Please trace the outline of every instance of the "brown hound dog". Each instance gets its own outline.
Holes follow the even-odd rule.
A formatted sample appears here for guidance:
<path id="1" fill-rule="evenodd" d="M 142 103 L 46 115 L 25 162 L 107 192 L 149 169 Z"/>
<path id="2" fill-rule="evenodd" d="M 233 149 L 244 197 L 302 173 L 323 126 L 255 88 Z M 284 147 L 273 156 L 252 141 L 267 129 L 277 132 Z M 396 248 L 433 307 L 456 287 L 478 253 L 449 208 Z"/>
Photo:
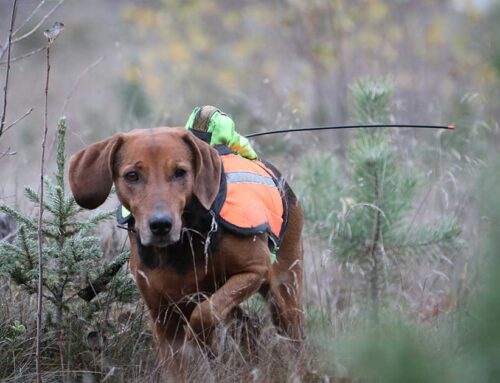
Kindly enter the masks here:
<path id="1" fill-rule="evenodd" d="M 269 301 L 273 321 L 281 333 L 298 342 L 303 339 L 302 282 L 302 268 L 303 250 L 301 235 L 303 214 L 292 191 L 286 186 L 290 211 L 288 225 L 275 263 L 271 265 L 271 256 L 266 235 L 247 237 L 232 233 L 219 226 L 214 234 L 209 210 L 218 192 L 221 176 L 221 161 L 216 150 L 183 128 L 157 128 L 120 133 L 89 146 L 73 155 L 70 162 L 69 177 L 71 188 L 77 203 L 84 208 L 95 209 L 106 200 L 114 182 L 119 200 L 132 214 L 135 220 L 134 231 L 129 232 L 131 251 L 130 267 L 142 296 L 148 307 L 153 321 L 154 334 L 164 361 L 179 361 L 176 355 L 186 338 L 197 337 L 208 343 L 212 329 L 218 323 L 225 320 L 238 305 L 257 291 Z M 205 248 L 208 235 L 210 242 L 210 255 Z"/>

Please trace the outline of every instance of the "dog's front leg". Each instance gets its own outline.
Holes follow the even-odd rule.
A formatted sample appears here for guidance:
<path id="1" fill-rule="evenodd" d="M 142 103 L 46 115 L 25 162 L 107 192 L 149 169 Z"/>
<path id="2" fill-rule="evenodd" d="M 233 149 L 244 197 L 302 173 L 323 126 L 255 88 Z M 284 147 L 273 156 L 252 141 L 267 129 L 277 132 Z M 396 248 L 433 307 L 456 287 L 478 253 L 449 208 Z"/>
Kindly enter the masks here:
<path id="1" fill-rule="evenodd" d="M 247 272 L 231 276 L 222 287 L 218 290 L 208 299 L 198 304 L 190 316 L 190 328 L 193 333 L 202 338 L 202 340 L 208 343 L 213 329 L 217 324 L 225 319 L 232 309 L 253 294 L 258 291 L 265 279 L 263 273 L 253 272 Z"/>

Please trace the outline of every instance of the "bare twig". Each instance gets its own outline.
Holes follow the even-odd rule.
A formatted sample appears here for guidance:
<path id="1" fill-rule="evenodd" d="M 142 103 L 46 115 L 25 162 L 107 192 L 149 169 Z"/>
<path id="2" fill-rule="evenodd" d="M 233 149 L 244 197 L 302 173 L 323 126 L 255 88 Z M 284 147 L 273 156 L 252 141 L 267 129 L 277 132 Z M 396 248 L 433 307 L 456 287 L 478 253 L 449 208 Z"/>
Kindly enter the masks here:
<path id="1" fill-rule="evenodd" d="M 43 298 L 43 250 L 42 246 L 43 240 L 43 233 L 42 229 L 44 206 L 43 202 L 44 192 L 44 184 L 43 180 L 44 176 L 45 146 L 48 129 L 48 94 L 50 67 L 50 41 L 46 48 L 46 65 L 45 99 L 44 114 L 44 126 L 43 130 L 40 172 L 40 199 L 38 221 L 38 274 L 38 289 L 36 335 L 36 366 L 37 382 L 42 383 L 41 360 L 41 328 L 42 320 Z"/>
<path id="2" fill-rule="evenodd" d="M 45 2 L 45 0 L 42 0 L 40 4 L 36 7 L 30 15 L 22 24 L 13 34 L 12 44 L 15 44 L 29 37 L 37 31 L 47 19 L 49 17 L 63 4 L 65 0 L 60 0 L 53 8 L 49 10 L 35 26 L 30 30 L 26 33 L 18 37 L 15 37 L 20 30 L 30 21 Z M 0 61 L 3 57 L 8 47 L 8 39 L 0 49 Z M 25 57 L 16 58 L 16 61 Z M 32 54 L 36 53 L 42 50 L 37 50 Z M 31 54 L 27 54 L 26 57 L 30 56 Z"/>
<path id="3" fill-rule="evenodd" d="M 9 155 L 14 155 L 18 152 L 11 152 L 10 150 L 10 146 L 6 151 L 2 152 L 0 152 L 0 159 L 1 159 L 6 156 Z"/>
<path id="4" fill-rule="evenodd" d="M 14 0 L 12 9 L 11 20 L 8 38 L 7 49 L 7 67 L 4 85 L 4 95 L 3 108 L 1 117 L 0 122 L 0 138 L 2 134 L 5 122 L 7 105 L 8 82 L 9 78 L 10 70 L 11 50 L 13 30 L 15 22 L 15 18 L 17 9 L 17 0 Z"/>
<path id="5" fill-rule="evenodd" d="M 409 235 L 412 229 L 416 219 L 429 196 L 434 187 L 434 184 L 431 184 L 424 197 L 420 203 L 418 207 L 414 213 L 409 225 L 408 225 L 404 238 L 403 243 L 406 243 L 409 237 Z"/>
<path id="6" fill-rule="evenodd" d="M 22 28 L 27 25 L 38 11 L 44 4 L 46 0 L 42 0 L 34 9 L 30 15 L 26 19 L 14 32 L 14 35 L 17 35 Z"/>
<path id="7" fill-rule="evenodd" d="M 11 63 L 19 61 L 25 58 L 29 57 L 45 50 L 46 46 L 42 46 L 30 52 L 15 57 L 10 60 Z M 4 65 L 7 64 L 7 61 L 2 61 L 1 63 L 0 61 L 0 65 Z"/>
<path id="8" fill-rule="evenodd" d="M 62 5 L 65 0 L 60 0 L 48 13 L 43 16 L 39 23 L 35 25 L 32 29 L 23 35 L 14 39 L 12 43 L 16 43 L 27 38 L 37 31 L 40 27 L 46 20 L 49 17 Z"/>
<path id="9" fill-rule="evenodd" d="M 15 237 L 17 235 L 17 231 L 14 231 L 10 233 L 1 239 L 0 238 L 0 243 L 2 242 L 6 242 L 10 240 L 10 239 Z"/>
<path id="10" fill-rule="evenodd" d="M 41 332 L 43 301 L 43 230 L 42 230 L 44 206 L 44 173 L 45 151 L 48 129 L 48 97 L 50 66 L 50 49 L 51 45 L 60 34 L 64 28 L 64 24 L 57 22 L 49 29 L 44 31 L 44 35 L 47 39 L 46 54 L 46 71 L 45 94 L 44 117 L 44 124 L 42 141 L 41 146 L 40 181 L 39 206 L 39 211 L 37 231 L 38 243 L 38 289 L 37 312 L 36 351 L 36 365 L 37 383 L 42 383 L 41 358 Z M 63 0 L 58 3 L 61 4 Z"/>
<path id="11" fill-rule="evenodd" d="M 63 116 L 69 102 L 71 98 L 75 92 L 78 86 L 81 81 L 92 69 L 103 61 L 104 57 L 101 57 L 95 61 L 85 68 L 77 78 L 74 83 L 63 104 L 60 115 Z"/>
<path id="12" fill-rule="evenodd" d="M 27 111 L 20 117 L 11 123 L 4 129 L 3 133 L 6 133 L 7 131 L 18 123 L 30 114 L 31 114 L 34 109 L 32 106 L 28 111 Z"/>
<path id="13" fill-rule="evenodd" d="M 67 107 L 71 98 L 77 89 L 81 81 L 92 69 L 103 61 L 104 57 L 101 57 L 86 67 L 80 74 L 76 79 L 70 91 L 66 97 L 60 112 L 60 116 L 64 116 Z M 49 146 L 49 151 L 48 149 L 49 156 L 52 156 L 54 151 L 56 147 L 57 138 L 57 134 L 55 134 Z M 75 133 L 69 129 L 70 133 L 71 133 L 78 137 L 82 143 L 86 146 L 87 144 L 83 142 L 82 138 Z"/>

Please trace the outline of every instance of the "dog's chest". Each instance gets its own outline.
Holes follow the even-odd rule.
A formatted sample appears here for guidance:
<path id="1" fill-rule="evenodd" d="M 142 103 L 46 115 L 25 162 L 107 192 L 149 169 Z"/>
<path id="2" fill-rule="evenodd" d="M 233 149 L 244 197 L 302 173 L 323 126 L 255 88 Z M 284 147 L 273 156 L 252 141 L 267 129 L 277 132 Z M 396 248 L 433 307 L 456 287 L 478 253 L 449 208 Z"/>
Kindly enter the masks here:
<path id="1" fill-rule="evenodd" d="M 155 295 L 164 302 L 177 303 L 183 300 L 188 300 L 199 294 L 210 295 L 223 283 L 223 276 L 220 275 L 220 267 L 214 264 L 214 258 L 193 259 L 192 254 L 184 253 L 181 258 L 171 257 L 165 255 L 154 254 L 150 254 L 146 258 L 144 253 L 132 252 L 131 269 L 142 295 L 147 296 Z"/>
<path id="2" fill-rule="evenodd" d="M 209 278 L 203 269 L 198 267 L 196 271 L 189 272 L 185 274 L 180 274 L 172 270 L 159 268 L 151 271 L 147 275 L 150 280 L 151 288 L 166 299 L 172 303 L 178 303 L 184 300 L 188 301 L 195 298 L 198 294 L 211 295 L 216 289 L 216 282 L 213 278 Z"/>

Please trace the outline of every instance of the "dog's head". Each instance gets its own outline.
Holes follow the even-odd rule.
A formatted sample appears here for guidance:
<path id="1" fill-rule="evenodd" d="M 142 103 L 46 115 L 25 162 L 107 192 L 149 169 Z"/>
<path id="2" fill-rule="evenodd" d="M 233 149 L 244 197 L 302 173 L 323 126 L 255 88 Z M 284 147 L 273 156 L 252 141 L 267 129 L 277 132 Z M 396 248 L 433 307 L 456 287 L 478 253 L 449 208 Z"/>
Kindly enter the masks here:
<path id="1" fill-rule="evenodd" d="M 120 133 L 85 148 L 73 155 L 70 161 L 69 176 L 70 185 L 76 202 L 84 208 L 93 209 L 104 203 L 114 182 L 119 200 L 131 212 L 135 219 L 135 227 L 142 245 L 164 247 L 179 240 L 181 232 L 183 211 L 192 198 L 196 197 L 204 208 L 209 209 L 218 193 L 221 175 L 221 162 L 216 151 L 183 128 L 159 128 L 146 130 L 137 130 L 127 133 Z"/>

